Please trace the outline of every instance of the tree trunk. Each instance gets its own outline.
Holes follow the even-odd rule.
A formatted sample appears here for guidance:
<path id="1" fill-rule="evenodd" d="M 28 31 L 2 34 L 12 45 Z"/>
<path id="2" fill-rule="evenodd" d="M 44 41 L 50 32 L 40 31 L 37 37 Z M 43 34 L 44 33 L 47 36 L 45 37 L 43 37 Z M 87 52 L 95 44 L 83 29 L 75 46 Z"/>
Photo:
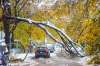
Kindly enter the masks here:
<path id="1" fill-rule="evenodd" d="M 9 51 L 10 38 L 10 33 L 9 29 L 10 25 L 10 19 L 7 19 L 6 16 L 10 16 L 11 14 L 11 12 L 10 7 L 8 3 L 9 3 L 9 0 L 2 0 L 3 10 L 3 23 L 5 36 L 5 41 L 7 45 L 8 51 Z"/>
<path id="2" fill-rule="evenodd" d="M 7 45 L 8 50 L 9 50 L 10 38 L 9 25 L 8 21 L 9 22 L 8 20 L 4 18 L 3 21 L 4 30 L 5 36 L 5 41 Z"/>

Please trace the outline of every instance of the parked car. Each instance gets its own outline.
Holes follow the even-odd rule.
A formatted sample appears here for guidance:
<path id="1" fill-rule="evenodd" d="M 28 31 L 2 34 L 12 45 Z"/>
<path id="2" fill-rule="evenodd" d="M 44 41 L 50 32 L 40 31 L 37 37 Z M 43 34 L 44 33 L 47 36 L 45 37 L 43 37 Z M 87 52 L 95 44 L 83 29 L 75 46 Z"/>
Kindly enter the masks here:
<path id="1" fill-rule="evenodd" d="M 8 52 L 7 47 L 4 41 L 0 41 L 0 66 L 2 66 L 6 65 L 7 61 L 7 54 Z"/>
<path id="2" fill-rule="evenodd" d="M 55 50 L 55 48 L 53 44 L 46 44 L 47 48 L 49 49 L 50 53 L 53 53 Z"/>
<path id="3" fill-rule="evenodd" d="M 4 54 L 2 50 L 1 52 L 1 46 L 0 48 L 0 66 L 6 65 L 6 59 Z"/>
<path id="4" fill-rule="evenodd" d="M 37 47 L 35 53 L 35 58 L 43 57 L 48 58 L 50 57 L 50 53 L 48 48 L 46 47 Z"/>

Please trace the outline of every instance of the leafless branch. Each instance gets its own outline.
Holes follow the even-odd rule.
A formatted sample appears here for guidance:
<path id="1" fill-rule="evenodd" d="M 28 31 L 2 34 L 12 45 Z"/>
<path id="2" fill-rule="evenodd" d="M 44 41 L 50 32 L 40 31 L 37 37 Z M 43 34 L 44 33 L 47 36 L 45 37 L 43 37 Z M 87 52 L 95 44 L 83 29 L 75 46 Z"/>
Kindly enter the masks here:
<path id="1" fill-rule="evenodd" d="M 28 1 L 29 0 L 25 0 L 27 1 L 23 2 L 22 6 L 19 8 L 18 13 L 24 8 Z"/>

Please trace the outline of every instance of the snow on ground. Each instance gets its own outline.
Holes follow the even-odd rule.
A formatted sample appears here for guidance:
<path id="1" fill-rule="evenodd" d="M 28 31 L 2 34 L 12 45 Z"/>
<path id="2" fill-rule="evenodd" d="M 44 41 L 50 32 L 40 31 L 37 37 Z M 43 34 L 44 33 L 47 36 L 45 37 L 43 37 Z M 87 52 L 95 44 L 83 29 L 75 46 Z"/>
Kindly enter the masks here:
<path id="1" fill-rule="evenodd" d="M 73 57 L 65 53 L 63 52 L 65 51 L 60 51 L 58 52 L 57 50 L 56 54 L 58 58 L 59 57 L 60 59 L 60 57 L 65 58 L 65 60 L 68 60 L 68 62 L 75 62 L 81 64 L 82 66 L 100 66 L 100 65 L 98 65 L 92 64 L 88 65 L 87 62 L 90 58 L 89 56 L 81 57 Z M 64 59 L 63 59 L 63 60 L 64 60 Z"/>
<path id="2" fill-rule="evenodd" d="M 24 59 L 26 55 L 26 53 L 22 53 L 20 54 L 16 54 L 16 58 L 20 59 Z M 25 59 L 29 59 L 33 57 L 34 57 L 34 53 L 28 53 L 27 58 Z"/>
<path id="3" fill-rule="evenodd" d="M 26 58 L 24 62 L 12 63 L 11 63 L 7 66 L 96 66 L 94 65 L 86 65 L 85 62 L 89 57 L 82 57 L 84 58 L 76 57 L 71 57 L 71 56 L 66 54 L 62 51 L 60 50 L 61 49 L 57 50 L 53 53 L 49 54 L 52 56 L 49 58 L 43 58 L 35 59 L 34 57 L 34 53 L 29 53 Z M 16 54 L 17 58 L 23 59 L 24 57 L 25 59 L 26 54 L 24 53 L 20 54 Z"/>

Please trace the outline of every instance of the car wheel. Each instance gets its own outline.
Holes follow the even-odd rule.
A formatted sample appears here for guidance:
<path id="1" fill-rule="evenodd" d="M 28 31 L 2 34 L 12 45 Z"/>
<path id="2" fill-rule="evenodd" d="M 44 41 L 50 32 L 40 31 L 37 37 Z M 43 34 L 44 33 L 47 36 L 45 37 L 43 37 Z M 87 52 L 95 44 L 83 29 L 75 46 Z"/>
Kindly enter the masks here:
<path id="1" fill-rule="evenodd" d="M 50 58 L 50 55 L 47 55 L 46 58 Z"/>

